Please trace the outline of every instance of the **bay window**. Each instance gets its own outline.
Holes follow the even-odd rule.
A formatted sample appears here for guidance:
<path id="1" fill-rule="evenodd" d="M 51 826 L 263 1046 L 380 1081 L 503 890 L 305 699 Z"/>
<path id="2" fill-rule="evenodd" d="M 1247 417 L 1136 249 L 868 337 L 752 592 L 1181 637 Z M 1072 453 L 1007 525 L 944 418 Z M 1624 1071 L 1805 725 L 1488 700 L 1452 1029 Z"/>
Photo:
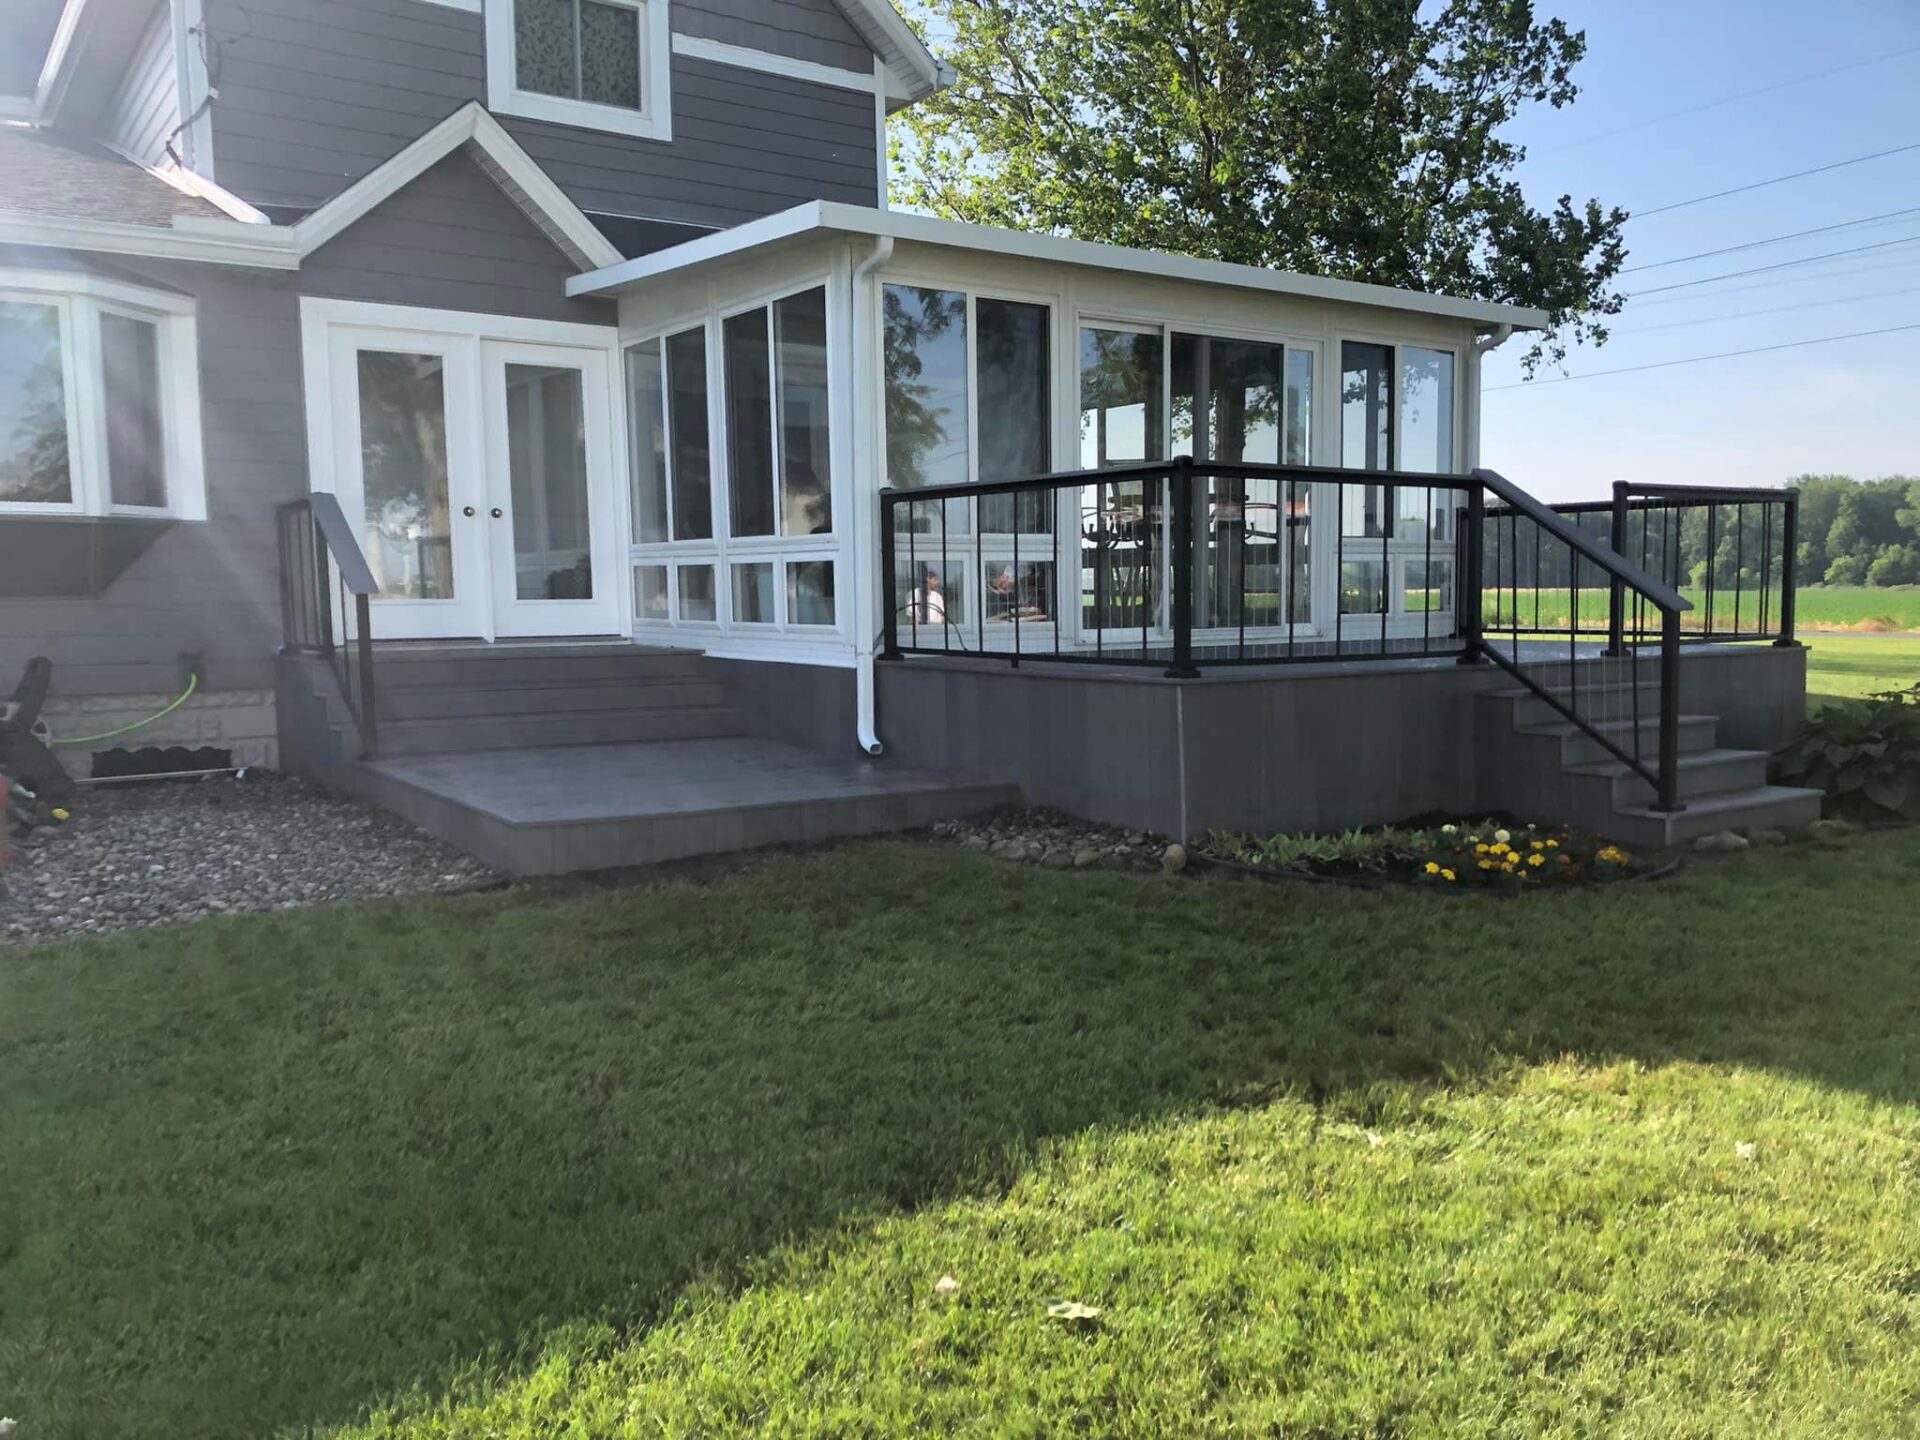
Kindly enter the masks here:
<path id="1" fill-rule="evenodd" d="M 118 515 L 197 519 L 205 516 L 196 334 L 192 302 L 184 297 L 65 272 L 0 271 L 0 514 Z"/>
<path id="2" fill-rule="evenodd" d="M 671 139 L 669 82 L 671 39 L 667 0 L 487 0 L 486 13 L 489 108 L 501 113 L 661 140 Z"/>

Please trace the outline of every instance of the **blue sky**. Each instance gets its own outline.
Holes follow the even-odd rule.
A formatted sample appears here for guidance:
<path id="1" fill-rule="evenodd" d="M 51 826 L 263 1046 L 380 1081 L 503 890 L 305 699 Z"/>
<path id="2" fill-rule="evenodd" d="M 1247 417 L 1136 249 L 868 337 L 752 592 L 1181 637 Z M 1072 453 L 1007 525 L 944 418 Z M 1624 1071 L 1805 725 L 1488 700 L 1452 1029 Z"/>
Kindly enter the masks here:
<path id="1" fill-rule="evenodd" d="M 1588 34 L 1575 105 L 1525 115 L 1510 133 L 1531 151 L 1520 177 L 1538 206 L 1566 193 L 1642 210 L 1920 140 L 1920 5 L 1911 0 L 1550 0 L 1538 7 Z M 1499 390 L 1520 380 L 1518 340 L 1487 359 L 1482 462 L 1549 499 L 1601 495 L 1615 478 L 1670 483 L 1775 484 L 1799 472 L 1920 473 L 1920 328 L 1897 334 L 1637 373 Z M 1920 322 L 1920 239 L 1913 244 L 1630 300 L 1606 346 L 1568 354 L 1569 375 Z M 1632 266 L 1920 205 L 1920 149 L 1907 153 L 1629 223 Z M 1623 276 L 1623 289 L 1645 289 L 1920 234 L 1920 212 L 1886 222 Z M 1914 52 L 1684 115 L 1671 112 L 1904 49 Z"/>

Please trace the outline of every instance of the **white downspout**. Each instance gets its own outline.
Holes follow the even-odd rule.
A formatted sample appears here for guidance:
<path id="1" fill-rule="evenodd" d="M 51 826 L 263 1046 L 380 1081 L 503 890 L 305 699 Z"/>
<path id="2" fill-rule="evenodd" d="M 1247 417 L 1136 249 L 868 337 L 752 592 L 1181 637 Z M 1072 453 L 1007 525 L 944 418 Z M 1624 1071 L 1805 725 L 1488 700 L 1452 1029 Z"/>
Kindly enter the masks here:
<path id="1" fill-rule="evenodd" d="M 889 236 L 876 238 L 870 255 L 856 266 L 851 275 L 854 499 L 853 519 L 857 742 L 866 754 L 878 757 L 885 749 L 876 732 L 876 691 L 874 669 L 875 573 L 878 562 L 875 526 L 881 477 L 877 405 L 881 368 L 876 339 L 878 316 L 874 312 L 869 276 L 893 257 L 894 239 Z"/>
<path id="2" fill-rule="evenodd" d="M 1481 415 L 1482 391 L 1481 387 L 1482 357 L 1505 343 L 1514 334 L 1515 326 L 1510 323 L 1502 323 L 1483 335 L 1477 336 L 1469 352 L 1471 371 L 1468 393 L 1471 402 L 1468 414 L 1466 456 L 1468 470 L 1480 467 Z"/>

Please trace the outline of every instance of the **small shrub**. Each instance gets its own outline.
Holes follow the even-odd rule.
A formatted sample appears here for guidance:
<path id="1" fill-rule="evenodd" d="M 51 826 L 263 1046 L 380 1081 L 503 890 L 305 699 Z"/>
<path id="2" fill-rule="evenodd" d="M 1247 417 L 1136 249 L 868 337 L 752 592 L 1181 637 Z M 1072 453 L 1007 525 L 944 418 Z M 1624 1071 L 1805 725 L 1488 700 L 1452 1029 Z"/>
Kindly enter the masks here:
<path id="1" fill-rule="evenodd" d="M 1797 739 L 1780 757 L 1778 768 L 1782 781 L 1827 791 L 1829 811 L 1862 820 L 1920 819 L 1920 683 L 1905 689 L 1880 692 L 1861 702 L 1826 706 L 1811 716 Z"/>
<path id="2" fill-rule="evenodd" d="M 1621 878 L 1643 867 L 1634 856 L 1602 840 L 1564 826 L 1548 828 L 1489 820 L 1412 829 L 1351 830 L 1337 835 L 1281 835 L 1265 837 L 1214 831 L 1199 848 L 1203 855 L 1257 868 L 1359 878 L 1379 876 L 1444 888 L 1494 888 L 1517 890 Z"/>

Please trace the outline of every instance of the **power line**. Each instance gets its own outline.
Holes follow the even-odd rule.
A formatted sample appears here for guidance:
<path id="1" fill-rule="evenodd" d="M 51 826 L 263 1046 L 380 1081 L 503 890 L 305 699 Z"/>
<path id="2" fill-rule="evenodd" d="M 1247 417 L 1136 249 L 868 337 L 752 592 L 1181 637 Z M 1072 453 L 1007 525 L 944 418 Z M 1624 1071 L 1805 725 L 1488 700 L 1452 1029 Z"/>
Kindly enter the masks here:
<path id="1" fill-rule="evenodd" d="M 1920 235 L 1910 236 L 1792 260 L 1657 287 L 1630 293 L 1629 299 L 1711 284 L 1717 281 L 1764 273 L 1837 258 L 1909 244 L 1920 241 Z"/>
<path id="2" fill-rule="evenodd" d="M 1650 209 L 1631 212 L 1630 218 L 1640 219 L 1717 199 L 1859 164 L 1897 154 L 1920 150 L 1920 141 L 1824 165 L 1668 204 Z"/>
<path id="3" fill-rule="evenodd" d="M 1920 322 L 1874 330 L 1837 335 L 1652 363 L 1501 385 L 1484 387 L 1486 391 L 1493 391 L 1529 388 L 1572 381 L 1683 366 L 1713 360 L 1739 357 L 1854 339 L 1920 330 Z"/>
<path id="4" fill-rule="evenodd" d="M 1532 153 L 1551 154 L 1652 127 L 1673 119 L 1685 117 L 1742 100 L 1752 98 L 1856 69 L 1862 68 L 1920 52 L 1920 45 L 1835 66 L 1649 117 L 1633 123 L 1540 149 Z"/>
<path id="5" fill-rule="evenodd" d="M 1758 248 L 1804 237 L 1868 225 L 1900 217 L 1920 213 L 1920 205 L 1855 220 L 1826 225 L 1669 259 L 1625 267 L 1620 273 L 1629 273 L 1676 265 L 1696 260 Z"/>
<path id="6" fill-rule="evenodd" d="M 1692 326 L 1727 322 L 1751 318 L 1920 293 L 1920 286 L 1810 301 L 1714 316 L 1696 317 L 1647 325 L 1636 325 L 1609 331 L 1611 337 L 1619 337 Z"/>
<path id="7" fill-rule="evenodd" d="M 1910 255 L 1888 258 L 1874 255 L 1847 258 L 1836 262 L 1836 268 L 1824 274 L 1778 275 L 1750 284 L 1729 286 L 1706 293 L 1668 294 L 1635 302 L 1636 312 L 1647 308 L 1719 300 L 1733 295 L 1778 290 L 1789 287 L 1823 284 L 1839 279 L 1888 271 L 1910 271 L 1917 256 Z"/>

